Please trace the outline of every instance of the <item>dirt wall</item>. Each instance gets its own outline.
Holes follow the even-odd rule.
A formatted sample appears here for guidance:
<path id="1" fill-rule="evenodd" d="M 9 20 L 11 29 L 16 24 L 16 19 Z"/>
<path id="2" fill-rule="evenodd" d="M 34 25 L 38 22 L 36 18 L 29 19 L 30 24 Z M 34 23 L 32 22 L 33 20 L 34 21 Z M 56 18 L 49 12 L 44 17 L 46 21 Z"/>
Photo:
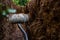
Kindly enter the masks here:
<path id="1" fill-rule="evenodd" d="M 27 31 L 28 32 L 29 38 L 30 40 L 60 40 L 60 27 L 59 26 L 60 26 L 60 5 L 59 4 L 60 4 L 60 0 L 33 0 L 27 4 L 27 5 L 25 6 L 24 11 L 26 13 L 30 14 L 30 19 L 29 22 L 27 23 L 29 27 L 29 30 Z M 0 29 L 2 29 L 0 30 L 1 32 L 0 32 L 2 36 L 0 36 L 2 39 L 1 40 L 3 39 L 3 40 L 20 40 L 21 37 L 19 36 L 20 35 L 20 32 L 18 30 L 20 29 L 17 28 L 17 25 L 16 24 L 11 24 L 7 22 L 5 18 L 5 21 L 3 19 L 2 22 L 0 22 L 0 27 L 1 27 Z M 21 40 L 23 39 L 23 36 Z M 26 27 L 26 26 L 23 26 Z M 17 30 L 18 29 L 18 30 Z M 17 30 L 17 31 L 16 31 Z M 18 33 L 17 32 L 18 32 Z M 22 34 L 22 33 L 21 33 Z"/>
<path id="2" fill-rule="evenodd" d="M 31 16 L 31 18 L 29 22 L 28 22 L 30 29 L 31 37 L 30 35 L 31 39 L 32 40 L 60 40 L 60 28 L 59 30 L 60 26 L 59 28 L 60 24 L 60 8 L 59 3 L 60 5 L 60 0 L 33 0 L 33 1 L 29 3 L 30 4 L 26 6 L 26 10 L 27 8 L 26 13 L 29 13 Z"/>

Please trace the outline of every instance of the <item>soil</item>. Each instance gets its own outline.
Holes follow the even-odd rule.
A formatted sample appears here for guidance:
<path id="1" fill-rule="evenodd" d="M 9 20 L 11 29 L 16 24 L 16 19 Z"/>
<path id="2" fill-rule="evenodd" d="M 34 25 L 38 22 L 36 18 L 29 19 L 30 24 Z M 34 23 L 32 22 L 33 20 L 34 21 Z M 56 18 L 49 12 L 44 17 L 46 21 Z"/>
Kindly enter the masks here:
<path id="1" fill-rule="evenodd" d="M 60 0 L 33 0 L 27 4 L 28 4 L 25 6 L 24 11 L 26 13 L 30 14 L 30 20 L 28 21 L 28 23 L 25 24 L 23 24 L 24 28 L 27 30 L 28 33 L 28 36 L 29 36 L 29 40 L 60 40 L 60 5 L 59 4 L 60 4 Z M 24 38 L 21 31 L 19 30 L 19 28 L 17 27 L 17 24 L 11 24 L 11 23 L 7 22 L 7 19 L 5 18 L 3 20 L 1 19 L 1 22 L 0 22 L 0 34 L 1 36 L 0 36 L 0 40 L 24 40 Z M 26 26 L 25 25 L 29 26 L 29 30 L 27 30 L 28 28 L 26 29 Z M 17 9 L 18 10 L 18 9 Z"/>
<path id="2" fill-rule="evenodd" d="M 4 18 L 0 23 L 0 40 L 24 40 L 24 38 L 23 34 L 18 27 L 18 25 L 16 24 L 9 23 L 7 20 L 7 18 Z"/>
<path id="3" fill-rule="evenodd" d="M 26 6 L 26 13 L 29 13 L 31 16 L 30 21 L 28 22 L 30 29 L 30 33 L 28 34 L 32 36 L 28 36 L 31 37 L 31 40 L 60 40 L 60 8 L 59 3 L 60 5 L 60 0 L 33 0 L 29 3 L 30 4 Z"/>

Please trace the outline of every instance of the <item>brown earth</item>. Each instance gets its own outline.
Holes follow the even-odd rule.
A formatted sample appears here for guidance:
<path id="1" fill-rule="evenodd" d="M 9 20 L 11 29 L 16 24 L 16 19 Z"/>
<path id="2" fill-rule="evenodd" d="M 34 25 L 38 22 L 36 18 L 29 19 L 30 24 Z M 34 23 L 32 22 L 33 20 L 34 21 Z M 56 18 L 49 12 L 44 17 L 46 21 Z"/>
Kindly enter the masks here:
<path id="1" fill-rule="evenodd" d="M 60 5 L 60 0 L 33 0 L 27 4 L 24 9 L 24 12 L 30 14 L 30 19 L 28 23 L 24 24 L 24 25 L 28 24 L 26 25 L 30 27 L 29 28 L 31 29 L 27 30 L 29 37 L 30 40 L 60 40 L 60 7 L 59 3 Z M 0 19 L 2 20 L 0 23 L 0 33 L 1 37 L 0 35 L 0 40 L 23 40 L 24 39 L 22 34 L 18 27 L 17 28 L 17 24 L 12 24 L 8 22 L 7 21 L 4 17 L 4 20 Z M 26 27 L 25 25 L 24 28 Z M 18 10 L 18 9 L 17 8 L 17 10 Z"/>
<path id="2" fill-rule="evenodd" d="M 60 5 L 60 0 L 34 0 L 30 2 L 29 5 L 26 6 L 27 9 L 26 12 L 29 10 L 29 12 L 28 12 L 31 16 L 30 21 L 28 23 L 30 27 L 30 33 L 28 34 L 32 35 L 28 37 L 31 37 L 31 40 L 60 40 L 60 7 L 59 3 Z"/>

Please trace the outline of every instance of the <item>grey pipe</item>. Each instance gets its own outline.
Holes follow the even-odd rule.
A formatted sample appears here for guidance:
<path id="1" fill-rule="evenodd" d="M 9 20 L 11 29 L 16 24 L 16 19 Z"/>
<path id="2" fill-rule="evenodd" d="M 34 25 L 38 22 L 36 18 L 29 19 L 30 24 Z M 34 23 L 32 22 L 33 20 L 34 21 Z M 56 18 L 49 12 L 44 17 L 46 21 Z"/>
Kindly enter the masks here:
<path id="1" fill-rule="evenodd" d="M 29 15 L 28 14 L 24 14 L 20 13 L 22 14 L 12 14 L 12 15 L 8 17 L 9 22 L 14 22 L 12 23 L 16 22 L 14 23 L 19 22 L 27 22 L 29 19 Z"/>
<path id="2" fill-rule="evenodd" d="M 18 26 L 24 35 L 24 39 L 27 40 L 28 40 L 28 38 L 27 34 L 24 29 L 23 29 L 21 24 L 18 23 Z"/>

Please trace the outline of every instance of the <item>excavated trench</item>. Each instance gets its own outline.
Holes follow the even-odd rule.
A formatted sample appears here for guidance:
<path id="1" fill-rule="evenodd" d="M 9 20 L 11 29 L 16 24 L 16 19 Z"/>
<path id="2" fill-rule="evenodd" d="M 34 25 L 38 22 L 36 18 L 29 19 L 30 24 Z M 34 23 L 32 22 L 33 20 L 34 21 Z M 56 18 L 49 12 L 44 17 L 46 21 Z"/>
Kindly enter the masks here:
<path id="1" fill-rule="evenodd" d="M 60 40 L 60 5 L 59 4 L 60 4 L 60 0 L 33 0 L 26 5 L 24 9 L 24 13 L 27 13 L 30 14 L 30 19 L 27 24 L 27 23 L 26 24 L 24 23 L 22 24 L 24 29 L 27 30 L 28 33 L 28 36 L 29 36 L 29 40 Z M 0 34 L 1 36 L 0 36 L 0 40 L 24 40 L 24 38 L 23 36 L 22 33 L 17 26 L 17 24 L 12 24 L 8 22 L 6 18 L 4 18 L 3 20 L 1 19 L 1 22 L 0 22 Z M 29 26 L 29 30 L 27 30 L 28 28 L 26 29 L 26 25 Z M 19 10 L 17 9 L 17 10 Z"/>

